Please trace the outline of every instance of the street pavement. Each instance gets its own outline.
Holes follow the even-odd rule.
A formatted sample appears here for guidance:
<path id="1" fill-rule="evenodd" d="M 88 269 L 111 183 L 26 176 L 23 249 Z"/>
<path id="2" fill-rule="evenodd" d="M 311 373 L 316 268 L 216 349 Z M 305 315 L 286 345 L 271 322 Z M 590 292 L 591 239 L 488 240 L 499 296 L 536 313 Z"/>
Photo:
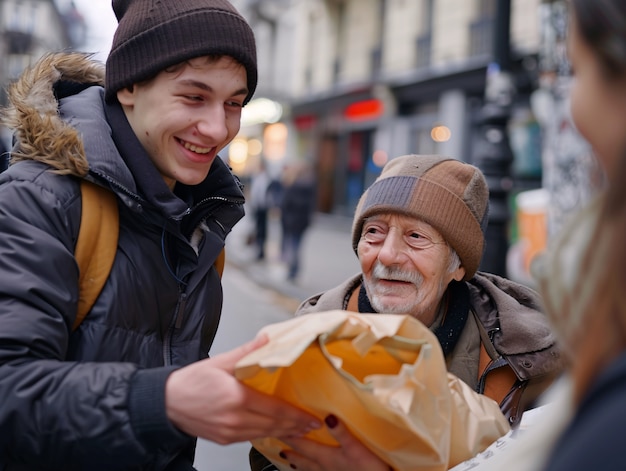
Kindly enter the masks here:
<path id="1" fill-rule="evenodd" d="M 227 238 L 226 249 L 226 260 L 246 272 L 249 278 L 262 287 L 271 289 L 291 300 L 294 311 L 300 302 L 312 295 L 332 288 L 360 270 L 358 260 L 351 246 L 351 230 L 352 218 L 340 216 L 316 213 L 310 226 L 304 236 L 301 249 L 300 272 L 295 282 L 287 281 L 287 269 L 280 259 L 280 227 L 278 214 L 271 214 L 269 224 L 265 260 L 256 261 L 256 248 L 252 245 L 247 245 L 246 241 L 254 226 L 252 215 L 246 215 Z"/>

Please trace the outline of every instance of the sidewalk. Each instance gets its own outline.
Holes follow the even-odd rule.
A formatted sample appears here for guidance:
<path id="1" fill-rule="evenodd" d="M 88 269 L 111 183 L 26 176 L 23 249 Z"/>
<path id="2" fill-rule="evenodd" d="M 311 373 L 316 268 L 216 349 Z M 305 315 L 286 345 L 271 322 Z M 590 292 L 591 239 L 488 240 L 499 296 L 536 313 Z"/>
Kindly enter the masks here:
<path id="1" fill-rule="evenodd" d="M 302 243 L 300 274 L 295 282 L 288 281 L 286 267 L 280 261 L 280 225 L 276 215 L 270 218 L 268 230 L 268 240 L 266 246 L 266 259 L 261 261 L 255 259 L 255 247 L 246 245 L 246 237 L 253 228 L 252 217 L 248 214 L 235 227 L 227 239 L 226 248 L 226 264 L 232 264 L 245 271 L 250 278 L 261 286 L 271 289 L 284 296 L 292 299 L 294 307 L 309 296 L 336 286 L 360 270 L 357 258 L 351 247 L 351 218 L 317 213 L 314 217 L 313 222 L 305 234 Z"/>

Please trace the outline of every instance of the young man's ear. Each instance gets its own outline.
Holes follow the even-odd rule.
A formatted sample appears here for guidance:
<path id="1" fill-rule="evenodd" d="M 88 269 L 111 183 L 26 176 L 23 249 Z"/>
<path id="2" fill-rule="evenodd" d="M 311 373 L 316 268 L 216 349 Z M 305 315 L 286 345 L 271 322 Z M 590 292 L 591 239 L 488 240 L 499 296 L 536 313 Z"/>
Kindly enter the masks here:
<path id="1" fill-rule="evenodd" d="M 135 89 L 134 84 L 123 88 L 117 91 L 117 98 L 120 104 L 127 106 L 132 106 L 134 103 L 134 93 Z"/>

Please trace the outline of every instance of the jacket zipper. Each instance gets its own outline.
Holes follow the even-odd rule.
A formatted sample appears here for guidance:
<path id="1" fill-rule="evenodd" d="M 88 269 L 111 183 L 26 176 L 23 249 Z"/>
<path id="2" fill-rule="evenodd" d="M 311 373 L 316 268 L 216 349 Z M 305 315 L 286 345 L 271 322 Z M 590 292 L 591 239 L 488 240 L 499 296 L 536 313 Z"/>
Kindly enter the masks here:
<path id="1" fill-rule="evenodd" d="M 191 211 L 195 211 L 198 208 L 210 202 L 220 202 L 232 204 L 243 204 L 245 201 L 237 198 L 233 198 L 221 196 L 210 196 L 212 197 L 205 198 L 197 202 L 191 209 Z"/>
<path id="2" fill-rule="evenodd" d="M 182 326 L 187 299 L 187 294 L 181 285 L 179 288 L 179 296 L 173 319 L 169 326 L 163 341 L 163 355 L 164 365 L 168 366 L 172 365 L 172 348 L 171 344 L 174 332 Z"/>
<path id="3" fill-rule="evenodd" d="M 164 365 L 168 366 L 172 365 L 172 348 L 171 344 L 174 332 L 181 327 L 184 319 L 184 313 L 187 301 L 187 295 L 184 285 L 179 285 L 179 296 L 174 316 L 168 328 L 163 341 L 163 355 Z M 194 207 L 187 210 L 186 214 L 189 214 L 197 208 L 212 201 L 220 201 L 232 204 L 243 204 L 243 201 L 239 199 L 230 198 L 219 196 L 213 196 L 204 199 L 197 203 Z"/>
<path id="4" fill-rule="evenodd" d="M 186 306 L 187 298 L 187 294 L 183 291 L 180 296 L 179 299 L 177 310 L 175 317 L 175 329 L 179 329 L 181 327 L 184 315 L 184 311 Z"/>

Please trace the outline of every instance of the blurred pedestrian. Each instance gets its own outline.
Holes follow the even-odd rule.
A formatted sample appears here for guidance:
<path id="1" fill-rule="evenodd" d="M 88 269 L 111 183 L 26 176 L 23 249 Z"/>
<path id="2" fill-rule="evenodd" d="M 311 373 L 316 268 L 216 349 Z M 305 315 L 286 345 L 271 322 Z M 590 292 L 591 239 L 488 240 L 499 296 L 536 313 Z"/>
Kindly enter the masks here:
<path id="1" fill-rule="evenodd" d="M 268 215 L 271 208 L 274 204 L 272 189 L 272 179 L 269 174 L 265 162 L 261 160 L 259 169 L 253 176 L 251 182 L 249 198 L 249 202 L 254 222 L 253 242 L 256 248 L 256 259 L 261 260 L 265 258 L 265 249 L 268 227 Z"/>
<path id="2" fill-rule="evenodd" d="M 304 234 L 310 225 L 315 206 L 315 184 L 312 169 L 308 164 L 300 162 L 287 165 L 284 169 L 282 181 L 283 187 L 281 199 L 280 212 L 282 234 L 281 251 L 283 260 L 287 266 L 287 280 L 294 281 L 299 274 L 300 268 L 301 246 Z"/>
<path id="3" fill-rule="evenodd" d="M 222 444 L 244 441 L 278 432 L 285 436 L 301 434 L 320 425 L 316 418 L 292 406 L 246 387 L 232 376 L 236 361 L 268 341 L 262 337 L 224 354 L 207 358 L 222 314 L 222 287 L 216 261 L 234 224 L 242 218 L 244 200 L 241 185 L 217 154 L 238 134 L 242 109 L 250 101 L 257 84 L 256 46 L 252 28 L 227 0 L 112 0 L 113 9 L 119 22 L 105 68 L 88 54 L 65 52 L 45 55 L 10 87 L 4 122 L 16 135 L 12 165 L 0 175 L 0 461 L 0 470 L 35 469 L 58 470 L 192 470 L 197 436 Z M 74 330 L 79 302 L 79 270 L 74 251 L 81 220 L 81 186 L 84 179 L 114 196 L 120 228 L 115 260 L 102 291 L 82 323 Z"/>

